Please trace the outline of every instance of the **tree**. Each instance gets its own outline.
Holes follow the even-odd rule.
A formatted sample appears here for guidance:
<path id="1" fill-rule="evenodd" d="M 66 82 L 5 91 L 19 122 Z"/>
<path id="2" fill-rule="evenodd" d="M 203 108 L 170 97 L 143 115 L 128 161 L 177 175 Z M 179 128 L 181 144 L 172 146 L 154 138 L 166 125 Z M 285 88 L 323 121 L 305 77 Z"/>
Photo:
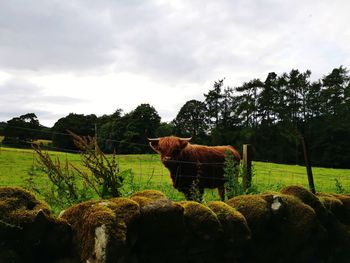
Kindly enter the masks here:
<path id="1" fill-rule="evenodd" d="M 0 136 L 4 136 L 4 132 L 6 124 L 5 122 L 0 122 Z"/>
<path id="2" fill-rule="evenodd" d="M 104 124 L 108 123 L 117 119 L 120 119 L 122 115 L 123 111 L 122 109 L 117 109 L 113 114 L 109 115 L 105 114 L 97 118 L 97 127 L 99 128 L 103 126 Z"/>
<path id="3" fill-rule="evenodd" d="M 207 109 L 207 115 L 209 122 L 209 124 L 210 128 L 214 128 L 218 126 L 219 125 L 220 117 L 220 110 L 222 96 L 221 91 L 223 84 L 224 79 L 222 79 L 214 82 L 214 85 L 212 90 L 211 90 L 206 94 L 204 94 L 205 98 L 205 102 Z"/>
<path id="4" fill-rule="evenodd" d="M 173 122 L 168 123 L 166 122 L 161 122 L 159 127 L 157 128 L 156 133 L 156 137 L 159 137 L 170 136 L 174 134 L 175 127 L 173 123 Z"/>
<path id="5" fill-rule="evenodd" d="M 348 95 L 350 77 L 347 74 L 348 70 L 342 66 L 338 68 L 333 69 L 331 73 L 323 77 L 322 82 L 323 90 L 322 88 L 321 97 L 324 103 L 323 108 L 324 113 L 328 115 L 338 115 L 344 113 L 345 99 Z"/>
<path id="6" fill-rule="evenodd" d="M 122 118 L 122 110 L 118 109 L 111 115 L 104 115 L 98 118 L 97 133 L 97 141 L 102 151 L 108 153 L 112 153 L 117 150 L 119 141 L 121 141 L 125 129 L 125 125 Z"/>
<path id="7" fill-rule="evenodd" d="M 236 89 L 234 90 L 240 94 L 237 98 L 238 103 L 237 110 L 237 114 L 243 122 L 243 126 L 247 128 L 248 127 L 257 127 L 258 123 L 258 96 L 263 87 L 264 83 L 258 79 L 254 79 L 250 81 L 245 83 L 244 82 L 242 86 L 234 88 Z"/>
<path id="8" fill-rule="evenodd" d="M 320 108 L 318 117 L 312 120 L 312 135 L 311 133 L 312 143 L 311 147 L 312 155 L 312 159 L 314 163 L 324 166 L 337 167 L 349 167 L 350 143 L 348 139 L 350 136 L 350 114 L 348 102 L 349 94 L 350 77 L 346 68 L 341 66 L 332 70 L 332 72 L 322 78 L 320 82 L 321 84 L 321 89 L 319 93 Z"/>
<path id="9" fill-rule="evenodd" d="M 71 113 L 65 117 L 61 118 L 56 122 L 52 128 L 53 132 L 53 145 L 64 150 L 75 150 L 77 149 L 74 144 L 71 138 L 67 133 L 67 129 L 71 131 L 82 136 L 93 136 L 95 135 L 97 119 L 96 115 L 93 114 L 89 115 L 77 114 Z"/>
<path id="10" fill-rule="evenodd" d="M 152 152 L 146 144 L 148 137 L 156 137 L 156 132 L 160 125 L 160 121 L 161 119 L 154 107 L 148 104 L 140 104 L 136 109 L 125 115 L 121 118 L 121 122 L 125 124 L 123 131 L 124 131 L 121 142 L 119 144 L 119 151 L 123 153 L 139 153 Z"/>
<path id="11" fill-rule="evenodd" d="M 34 140 L 40 137 L 40 131 L 41 127 L 39 121 L 37 117 L 34 113 L 28 113 L 17 117 L 13 118 L 7 122 L 4 128 L 4 134 L 5 138 L 4 143 L 7 144 L 25 145 L 29 142 Z"/>
<path id="12" fill-rule="evenodd" d="M 261 91 L 258 97 L 259 110 L 259 115 L 261 119 L 261 123 L 262 125 L 266 125 L 268 126 L 272 124 L 276 121 L 276 113 L 275 108 L 276 110 L 277 92 L 278 81 L 277 74 L 274 72 L 270 72 L 272 73 L 269 73 L 265 81 Z"/>
<path id="13" fill-rule="evenodd" d="M 193 137 L 193 140 L 200 141 L 204 138 L 208 130 L 206 111 L 206 107 L 205 103 L 197 100 L 190 100 L 185 103 L 181 108 L 175 119 L 173 121 L 175 127 L 175 131 L 178 136 L 183 137 Z"/>

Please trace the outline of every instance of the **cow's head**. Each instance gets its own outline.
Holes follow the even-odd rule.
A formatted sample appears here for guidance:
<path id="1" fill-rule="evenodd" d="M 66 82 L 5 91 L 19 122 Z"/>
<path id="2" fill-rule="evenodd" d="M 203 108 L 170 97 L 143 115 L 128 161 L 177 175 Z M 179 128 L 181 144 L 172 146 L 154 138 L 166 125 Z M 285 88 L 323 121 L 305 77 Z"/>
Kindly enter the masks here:
<path id="1" fill-rule="evenodd" d="M 149 144 L 152 149 L 161 155 L 161 158 L 162 162 L 166 162 L 172 160 L 177 160 L 177 158 L 182 150 L 188 145 L 188 142 L 192 139 L 190 138 L 181 138 L 173 136 L 168 137 L 154 138 L 149 138 Z"/>

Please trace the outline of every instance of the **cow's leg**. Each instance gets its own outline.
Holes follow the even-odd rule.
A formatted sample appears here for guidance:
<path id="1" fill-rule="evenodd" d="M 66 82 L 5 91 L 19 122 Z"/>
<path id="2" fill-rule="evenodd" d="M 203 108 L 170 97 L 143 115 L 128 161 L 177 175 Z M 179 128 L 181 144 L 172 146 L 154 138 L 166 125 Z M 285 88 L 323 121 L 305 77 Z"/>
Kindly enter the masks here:
<path id="1" fill-rule="evenodd" d="M 223 186 L 219 186 L 218 189 L 218 193 L 220 197 L 221 201 L 225 201 L 225 187 Z"/>

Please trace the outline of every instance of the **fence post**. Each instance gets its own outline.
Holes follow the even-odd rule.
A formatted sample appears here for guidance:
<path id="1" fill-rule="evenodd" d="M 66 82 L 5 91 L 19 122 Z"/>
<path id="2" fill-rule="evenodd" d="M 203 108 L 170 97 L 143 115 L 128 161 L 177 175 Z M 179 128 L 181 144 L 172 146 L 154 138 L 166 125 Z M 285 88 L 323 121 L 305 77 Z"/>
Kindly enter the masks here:
<path id="1" fill-rule="evenodd" d="M 307 170 L 307 174 L 309 186 L 310 191 L 314 194 L 315 194 L 315 187 L 313 177 L 312 168 L 311 166 L 309 152 L 307 144 L 304 137 L 301 137 L 301 141 L 303 148 L 304 157 L 306 169 Z"/>
<path id="2" fill-rule="evenodd" d="M 251 160 L 252 162 L 251 153 L 251 145 L 249 144 L 244 144 L 243 147 L 243 189 L 246 190 L 251 186 L 252 177 Z"/>

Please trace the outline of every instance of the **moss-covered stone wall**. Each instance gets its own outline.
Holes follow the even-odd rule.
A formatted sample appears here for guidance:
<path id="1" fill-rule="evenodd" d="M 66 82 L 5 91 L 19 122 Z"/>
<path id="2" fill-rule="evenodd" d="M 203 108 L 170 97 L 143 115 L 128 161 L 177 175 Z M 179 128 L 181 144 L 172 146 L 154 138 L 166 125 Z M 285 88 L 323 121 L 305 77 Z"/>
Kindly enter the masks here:
<path id="1" fill-rule="evenodd" d="M 350 195 L 322 194 L 315 195 L 306 189 L 298 186 L 289 186 L 278 192 L 272 192 L 256 195 L 245 195 L 232 198 L 225 203 L 217 201 L 202 204 L 191 201 L 174 202 L 166 198 L 164 194 L 155 190 L 146 190 L 134 194 L 128 198 L 115 198 L 107 200 L 89 201 L 71 207 L 62 212 L 58 218 L 53 216 L 48 205 L 37 200 L 33 194 L 23 189 L 6 187 L 0 189 L 0 262 L 54 262 L 59 263 L 90 262 L 151 263 L 164 262 L 169 263 L 250 262 L 254 263 L 265 262 L 350 262 Z"/>

